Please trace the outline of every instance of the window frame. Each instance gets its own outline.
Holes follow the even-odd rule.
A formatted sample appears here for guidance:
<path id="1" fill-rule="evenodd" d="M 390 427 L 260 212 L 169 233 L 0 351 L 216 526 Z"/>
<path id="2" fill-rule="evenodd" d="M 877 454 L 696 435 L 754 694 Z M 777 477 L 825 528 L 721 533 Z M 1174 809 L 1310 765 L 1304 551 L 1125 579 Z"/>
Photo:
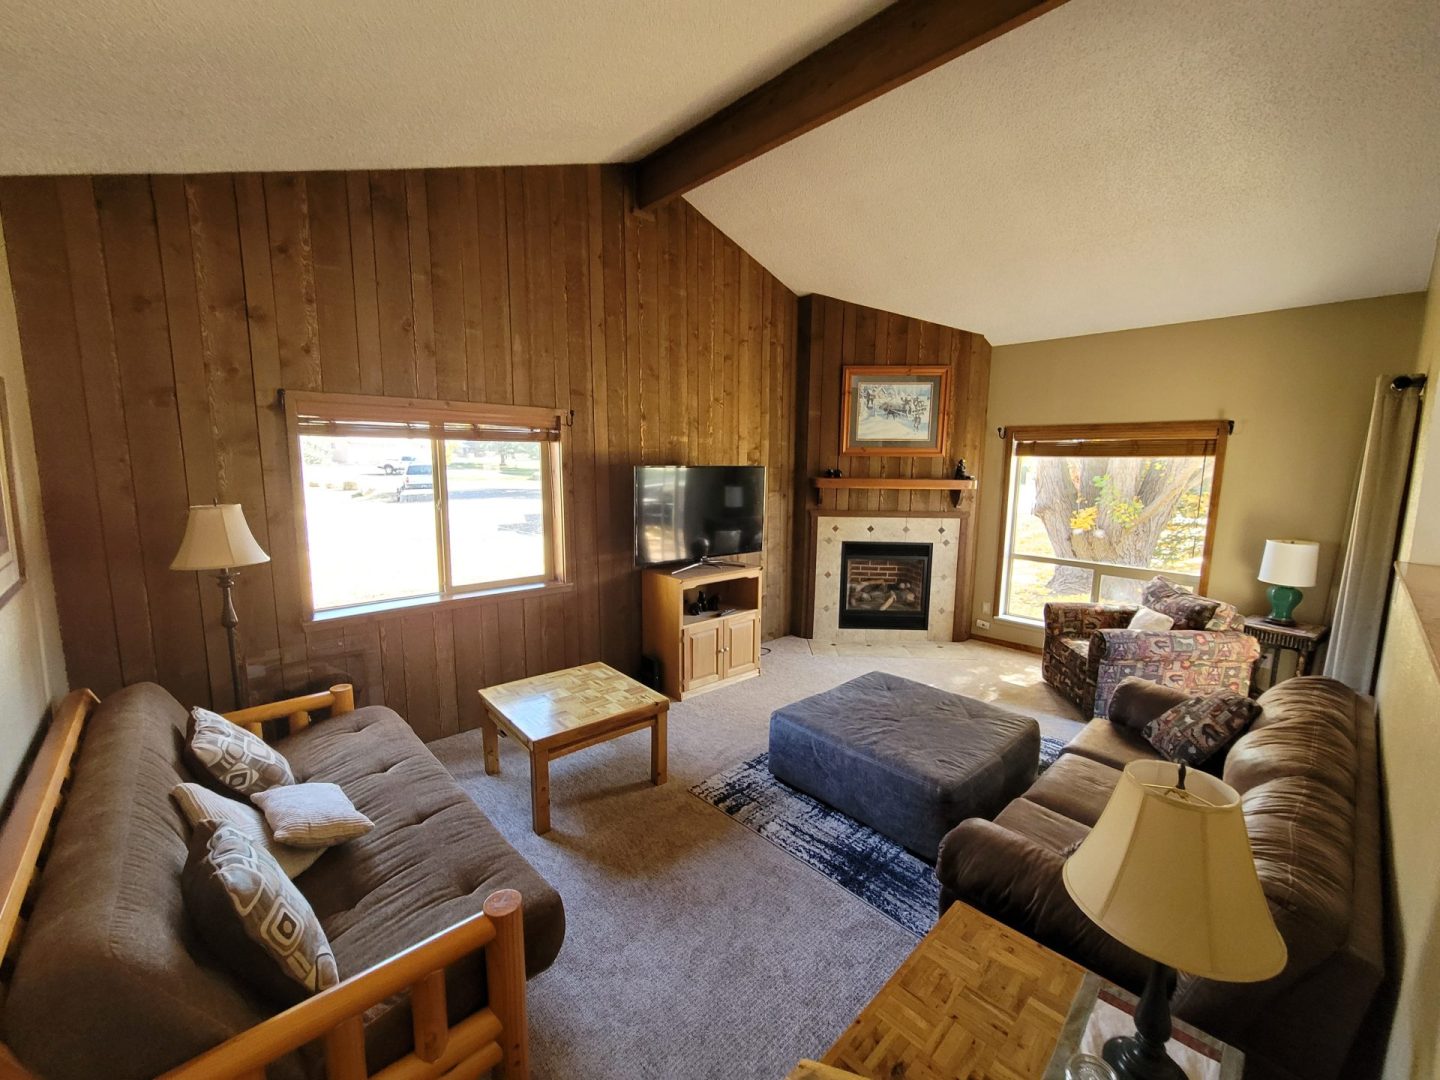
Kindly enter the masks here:
<path id="1" fill-rule="evenodd" d="M 1202 451 L 1213 458 L 1214 465 L 1207 511 L 1207 524 L 1199 575 L 1173 573 L 1169 575 L 1193 586 L 1196 592 L 1203 595 L 1208 586 L 1215 540 L 1227 442 L 1234 426 L 1230 419 L 1213 420 L 1041 425 L 1002 427 L 998 431 L 1004 443 L 1001 490 L 1003 494 L 993 605 L 993 619 L 1028 628 L 1043 628 L 1043 620 L 1005 613 L 1011 563 L 1015 558 L 1092 570 L 1091 603 L 1100 603 L 1099 592 L 1103 576 L 1148 580 L 1160 572 L 1153 569 L 1048 556 L 1018 555 L 1012 551 L 1018 491 L 1012 489 L 1012 473 L 1020 442 L 1072 442 L 1077 445 L 1114 443 L 1118 453 L 1097 456 L 1151 456 L 1139 448 L 1144 444 L 1213 443 L 1213 449 Z"/>
<path id="2" fill-rule="evenodd" d="M 305 625 L 326 624 L 342 619 L 356 619 L 543 591 L 569 591 L 575 586 L 569 574 L 570 520 L 564 506 L 568 416 L 556 408 L 291 390 L 280 391 L 286 427 L 303 617 Z M 318 422 L 351 425 L 334 433 L 340 435 L 425 439 L 429 443 L 435 529 L 438 591 L 317 610 L 314 602 L 301 440 L 307 426 Z M 461 429 L 486 431 L 483 441 L 535 442 L 540 446 L 545 565 L 543 574 L 491 582 L 456 582 L 452 580 L 448 480 L 445 453 L 446 442 L 464 441 Z"/>

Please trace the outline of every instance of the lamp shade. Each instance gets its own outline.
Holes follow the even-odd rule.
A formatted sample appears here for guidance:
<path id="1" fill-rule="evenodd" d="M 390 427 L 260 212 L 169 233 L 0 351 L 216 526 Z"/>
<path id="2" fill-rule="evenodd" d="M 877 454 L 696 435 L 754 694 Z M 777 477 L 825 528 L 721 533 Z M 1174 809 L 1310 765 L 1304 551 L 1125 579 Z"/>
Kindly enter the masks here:
<path id="1" fill-rule="evenodd" d="M 1314 586 L 1316 582 L 1319 548 L 1318 542 L 1292 539 L 1267 539 L 1258 579 L 1264 583 L 1299 588 L 1308 588 Z"/>
<path id="2" fill-rule="evenodd" d="M 1255 868 L 1237 792 L 1217 779 L 1201 772 L 1188 772 L 1184 790 L 1177 787 L 1179 766 L 1167 761 L 1139 761 L 1128 764 L 1097 824 L 1063 866 L 1065 888 L 1085 914 L 1118 941 L 1161 964 L 1207 978 L 1237 982 L 1259 981 L 1278 974 L 1286 964 L 1286 947 L 1274 923 Z"/>
<path id="3" fill-rule="evenodd" d="M 247 566 L 270 561 L 268 556 L 250 532 L 240 503 L 190 506 L 185 532 L 179 549 L 171 565 L 172 570 L 193 571 L 216 570 Z"/>

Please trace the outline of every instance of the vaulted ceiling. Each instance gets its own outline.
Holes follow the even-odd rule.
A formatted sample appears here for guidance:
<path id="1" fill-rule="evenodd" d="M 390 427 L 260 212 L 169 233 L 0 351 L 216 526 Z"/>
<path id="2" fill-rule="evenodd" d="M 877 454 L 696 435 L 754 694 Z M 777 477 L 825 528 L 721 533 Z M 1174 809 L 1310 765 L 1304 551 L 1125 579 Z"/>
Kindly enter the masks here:
<path id="1" fill-rule="evenodd" d="M 1166 0 L 1072 0 L 1057 9 L 689 193 L 689 201 L 799 293 L 814 291 L 979 331 L 1002 344 L 1423 289 L 1440 214 L 1440 5 L 1431 0 Z M 248 170 L 632 161 L 884 6 L 879 0 L 618 0 L 595 6 L 555 0 L 441 0 L 412 6 L 371 0 L 245 5 L 209 0 L 58 0 L 29 4 L 0 4 L 0 173 Z"/>
<path id="2" fill-rule="evenodd" d="M 1440 221 L 1440 5 L 1431 0 L 1166 0 L 1072 0 L 1048 14 L 698 189 L 688 196 L 701 211 L 796 291 L 819 292 L 983 332 L 996 344 L 1185 321 L 1424 289 Z"/>

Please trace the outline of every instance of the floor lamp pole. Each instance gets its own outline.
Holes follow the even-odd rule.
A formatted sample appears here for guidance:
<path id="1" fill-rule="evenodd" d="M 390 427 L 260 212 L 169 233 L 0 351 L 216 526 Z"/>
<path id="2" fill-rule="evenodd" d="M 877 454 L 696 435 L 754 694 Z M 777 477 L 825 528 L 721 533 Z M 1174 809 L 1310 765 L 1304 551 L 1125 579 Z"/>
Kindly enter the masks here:
<path id="1" fill-rule="evenodd" d="M 248 703 L 242 692 L 243 676 L 239 654 L 238 641 L 238 614 L 233 602 L 233 590 L 238 573 L 227 568 L 219 571 L 217 578 L 223 600 L 221 623 L 226 630 L 230 662 L 234 705 L 236 709 L 244 708 Z"/>

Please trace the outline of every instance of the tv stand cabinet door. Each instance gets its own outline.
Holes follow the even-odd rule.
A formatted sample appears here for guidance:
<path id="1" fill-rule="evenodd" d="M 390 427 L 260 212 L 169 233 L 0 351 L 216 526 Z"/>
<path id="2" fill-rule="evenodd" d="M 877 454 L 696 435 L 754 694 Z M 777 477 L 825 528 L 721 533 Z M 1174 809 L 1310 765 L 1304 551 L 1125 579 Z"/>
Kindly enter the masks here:
<path id="1" fill-rule="evenodd" d="M 692 691 L 719 681 L 722 677 L 722 637 L 723 621 L 715 620 L 686 627 L 682 634 L 682 693 Z"/>
<path id="2" fill-rule="evenodd" d="M 726 678 L 747 674 L 759 670 L 760 643 L 759 612 L 751 612 L 726 618 L 722 644 L 722 675 Z"/>

